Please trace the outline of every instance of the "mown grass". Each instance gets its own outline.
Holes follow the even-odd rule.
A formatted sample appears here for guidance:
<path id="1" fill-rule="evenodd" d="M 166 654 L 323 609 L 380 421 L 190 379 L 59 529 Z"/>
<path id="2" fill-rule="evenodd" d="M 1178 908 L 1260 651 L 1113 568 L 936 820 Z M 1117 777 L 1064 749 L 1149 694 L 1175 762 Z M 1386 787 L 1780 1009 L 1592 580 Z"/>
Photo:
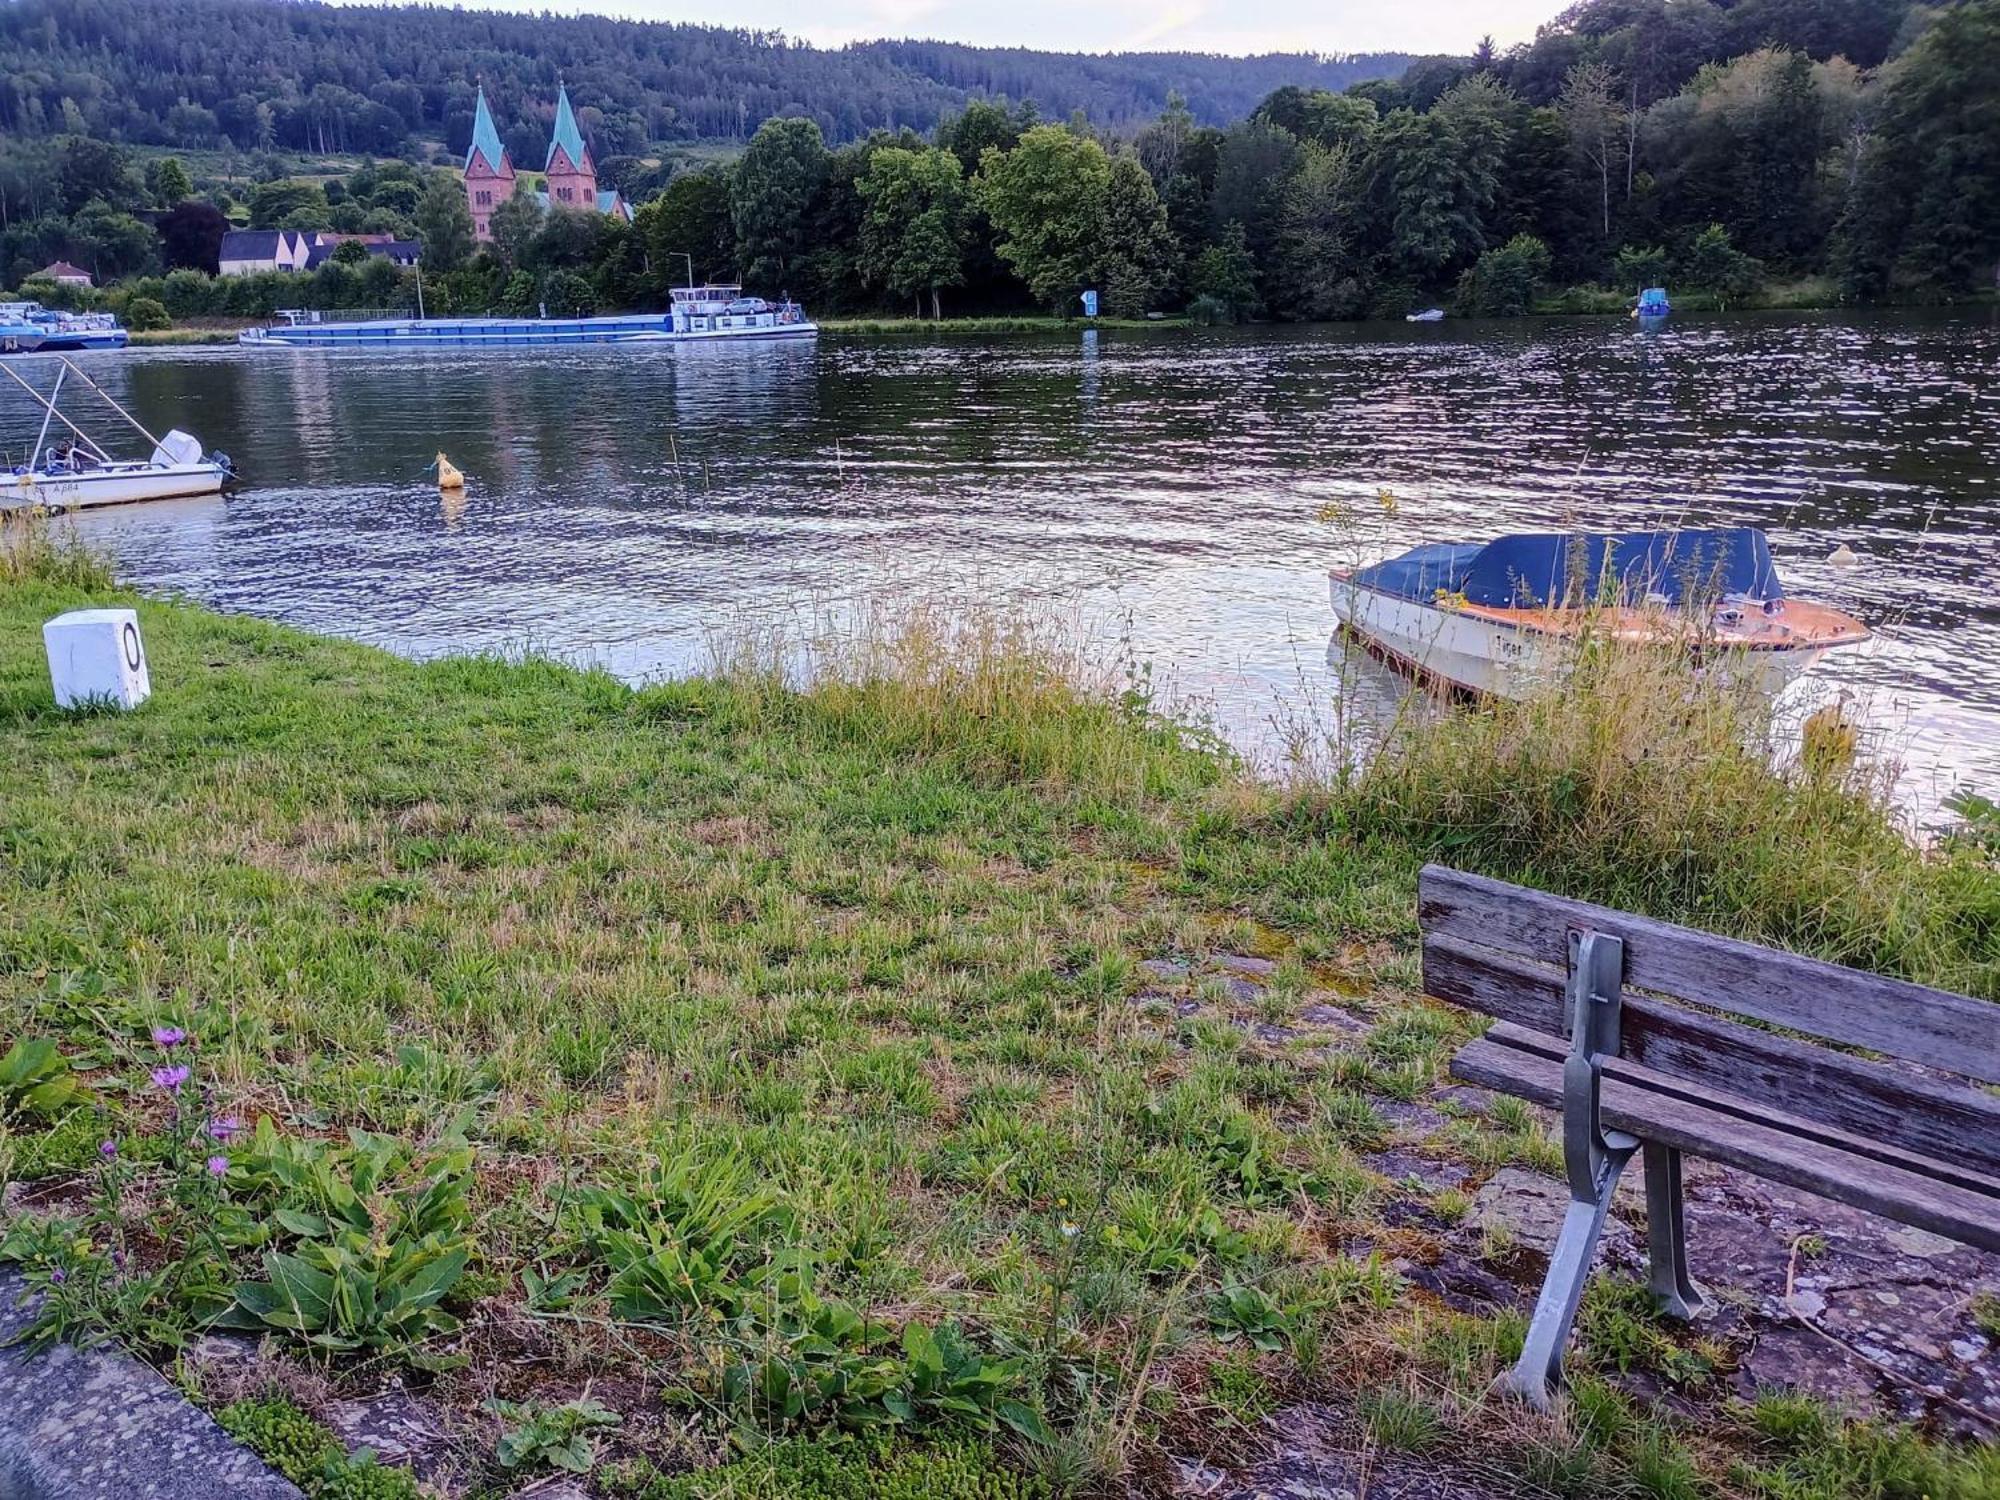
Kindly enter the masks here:
<path id="1" fill-rule="evenodd" d="M 1519 1319 L 1457 1316 L 1403 1285 L 1388 1255 L 1424 1255 L 1463 1197 L 1380 1219 L 1403 1190 L 1366 1164 L 1391 1103 L 1427 1095 L 1472 1024 L 1414 993 L 1412 880 L 1430 855 L 1994 994 L 1994 872 L 1901 843 L 1865 777 L 1763 761 L 1682 697 L 1606 727 L 1501 709 L 1418 719 L 1368 771 L 1303 787 L 1264 786 L 1042 631 L 910 608 L 825 643 L 752 642 L 704 678 L 643 688 L 536 660 L 421 663 L 167 601 L 141 603 L 156 697 L 131 716 L 65 715 L 52 706 L 38 636 L 41 619 L 109 593 L 87 557 L 25 535 L 0 570 L 0 992 L 11 1033 L 53 1036 L 87 1072 L 104 1114 L 30 1160 L 82 1170 L 98 1133 L 138 1125 L 116 1079 L 152 1026 L 186 1026 L 219 1101 L 303 1137 L 361 1127 L 428 1144 L 454 1123 L 474 1144 L 473 1264 L 451 1300 L 465 1327 L 435 1347 L 469 1362 L 431 1377 L 436 1400 L 476 1415 L 492 1397 L 554 1406 L 588 1390 L 626 1413 L 603 1475 L 634 1495 L 941 1493 L 989 1496 L 1161 1489 L 1165 1452 L 1230 1452 L 1280 1400 L 1332 1393 L 1381 1444 L 1416 1455 L 1475 1451 L 1522 1481 L 1566 1493 L 1837 1495 L 1988 1495 L 1990 1461 L 1823 1418 L 1837 1442 L 1772 1437 L 1612 1303 L 1577 1356 L 1580 1412 L 1551 1424 L 1487 1403 L 1484 1386 L 1519 1346 Z M 660 1159 L 763 1205 L 731 1253 L 769 1273 L 804 1254 L 817 1289 L 893 1326 L 957 1324 L 981 1350 L 1013 1361 L 1048 1431 L 820 1451 L 812 1427 L 708 1377 L 739 1350 L 735 1323 L 634 1327 L 611 1315 L 577 1216 L 599 1187 L 638 1193 Z M 1257 1018 L 1278 1021 L 1333 992 L 1372 1028 L 1344 1045 L 1302 1053 L 1230 1025 L 1221 951 L 1275 958 Z M 1553 1155 L 1529 1111 L 1456 1122 L 1453 1145 L 1480 1169 Z M 1697 1421 L 1657 1419 L 1607 1384 L 1634 1357 L 1685 1381 Z M 699 1477 L 747 1421 L 796 1447 Z M 1186 962 L 1197 1018 L 1147 999 L 1159 959 Z M 378 1379 L 380 1360 L 340 1358 L 335 1382 Z"/>

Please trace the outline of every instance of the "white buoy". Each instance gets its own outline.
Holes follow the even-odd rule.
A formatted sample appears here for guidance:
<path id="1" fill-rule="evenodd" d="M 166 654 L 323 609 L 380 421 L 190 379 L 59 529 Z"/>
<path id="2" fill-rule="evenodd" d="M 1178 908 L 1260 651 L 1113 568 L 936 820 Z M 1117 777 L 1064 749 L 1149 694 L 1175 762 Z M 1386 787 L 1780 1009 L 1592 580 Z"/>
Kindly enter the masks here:
<path id="1" fill-rule="evenodd" d="M 136 612 L 128 607 L 71 611 L 45 622 L 43 633 L 56 702 L 61 708 L 106 705 L 129 711 L 150 698 L 150 679 Z"/>
<path id="2" fill-rule="evenodd" d="M 1837 568 L 1851 568 L 1859 562 L 1859 556 L 1843 541 L 1828 558 L 1828 563 Z"/>

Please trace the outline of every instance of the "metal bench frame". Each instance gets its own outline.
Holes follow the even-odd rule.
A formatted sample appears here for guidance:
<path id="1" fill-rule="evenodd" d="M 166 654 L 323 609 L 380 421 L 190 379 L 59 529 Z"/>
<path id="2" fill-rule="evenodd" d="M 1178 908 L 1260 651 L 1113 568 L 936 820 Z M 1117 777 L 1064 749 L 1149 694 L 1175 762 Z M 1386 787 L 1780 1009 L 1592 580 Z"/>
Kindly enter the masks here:
<path id="1" fill-rule="evenodd" d="M 1641 1140 L 1633 1134 L 1605 1128 L 1599 1115 L 1604 1060 L 1619 1054 L 1623 993 L 1624 943 L 1618 936 L 1590 931 L 1569 934 L 1570 964 L 1566 998 L 1571 1019 L 1571 1049 L 1563 1070 L 1563 1148 L 1570 1200 L 1520 1358 L 1500 1385 L 1540 1407 L 1561 1380 L 1561 1362 L 1618 1182 Z M 1644 1142 L 1643 1155 L 1646 1189 L 1651 1290 L 1661 1311 L 1682 1319 L 1693 1318 L 1704 1303 L 1687 1270 L 1680 1151 L 1660 1143 Z"/>
<path id="2" fill-rule="evenodd" d="M 1561 1380 L 1563 1356 L 1619 1180 L 1634 1155 L 1643 1152 L 1651 1295 L 1665 1314 L 1688 1319 L 1704 1305 L 1688 1270 L 1681 1158 L 1684 1152 L 2000 1254 L 2000 1069 L 2000 1005 L 1441 867 L 1427 866 L 1418 882 L 1425 990 L 1433 997 L 1493 1016 L 1498 1022 L 1453 1058 L 1454 1077 L 1561 1111 L 1568 1205 L 1519 1360 L 1499 1383 L 1537 1406 L 1547 1406 Z"/>

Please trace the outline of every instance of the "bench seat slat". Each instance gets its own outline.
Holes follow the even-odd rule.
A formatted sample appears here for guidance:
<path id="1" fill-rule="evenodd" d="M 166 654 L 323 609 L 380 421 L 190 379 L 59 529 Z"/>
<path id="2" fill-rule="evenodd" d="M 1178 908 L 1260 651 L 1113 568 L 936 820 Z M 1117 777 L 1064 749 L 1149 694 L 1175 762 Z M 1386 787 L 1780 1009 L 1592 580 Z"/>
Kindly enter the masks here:
<path id="1" fill-rule="evenodd" d="M 1627 949 L 1627 985 L 1991 1083 L 2000 1083 L 2000 1004 L 1971 998 L 1432 865 L 1420 875 L 1419 916 L 1424 933 L 1477 943 L 1557 966 L 1564 965 L 1569 930 L 1586 928 L 1622 937 Z"/>
<path id="2" fill-rule="evenodd" d="M 1621 1006 L 1622 1057 L 1645 1068 L 1729 1095 L 1756 1099 L 1775 1109 L 1937 1161 L 1965 1165 L 1977 1174 L 2000 1177 L 2000 1098 L 1948 1079 L 1916 1077 L 1888 1066 L 1696 1012 L 1628 991 Z M 1425 993 L 1558 1038 L 1567 1035 L 1563 975 L 1559 970 L 1520 956 L 1451 936 L 1432 936 L 1423 945 Z"/>
<path id="3" fill-rule="evenodd" d="M 1645 1071 L 1628 1066 L 1606 1070 L 1601 1093 L 1600 1115 L 1607 1126 L 1845 1203 L 1994 1252 L 2000 1252 L 2000 1190 L 1980 1192 L 1827 1143 L 1821 1129 L 1771 1111 L 1763 1120 L 1690 1102 L 1687 1098 L 1646 1086 Z M 1562 1098 L 1562 1051 L 1554 1039 L 1498 1026 L 1494 1032 L 1462 1049 L 1451 1065 L 1454 1076 L 1555 1108 Z"/>

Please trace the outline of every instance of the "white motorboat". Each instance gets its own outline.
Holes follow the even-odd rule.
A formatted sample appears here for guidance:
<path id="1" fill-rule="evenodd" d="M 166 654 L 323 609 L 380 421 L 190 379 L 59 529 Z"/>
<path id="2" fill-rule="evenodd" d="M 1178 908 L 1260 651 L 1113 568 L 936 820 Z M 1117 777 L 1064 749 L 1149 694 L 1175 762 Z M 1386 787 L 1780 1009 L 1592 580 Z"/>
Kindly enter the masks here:
<path id="1" fill-rule="evenodd" d="M 41 424 L 27 462 L 0 476 L 0 514 L 32 511 L 63 512 L 144 501 L 193 497 L 219 493 L 234 473 L 227 454 L 206 454 L 197 438 L 176 428 L 158 439 L 66 357 L 50 356 L 57 369 L 52 389 L 44 396 L 10 364 L 0 368 L 42 408 Z M 144 459 L 117 458 L 60 409 L 58 403 L 66 381 L 73 378 L 88 387 L 152 446 Z M 63 431 L 52 441 L 50 433 L 57 423 Z"/>
<path id="2" fill-rule="evenodd" d="M 1423 679 L 1473 694 L 1517 698 L 1561 668 L 1573 644 L 1588 631 L 1637 644 L 1684 644 L 1701 655 L 1725 656 L 1747 668 L 1756 684 L 1773 691 L 1802 672 L 1829 649 L 1866 640 L 1871 633 L 1859 620 L 1827 606 L 1784 597 L 1765 534 L 1751 527 L 1610 534 L 1515 533 L 1490 542 L 1425 545 L 1369 567 L 1330 571 L 1331 606 L 1342 627 L 1377 655 Z"/>
<path id="3" fill-rule="evenodd" d="M 1433 307 L 1422 311 L 1404 315 L 1407 323 L 1428 323 L 1441 322 L 1446 316 L 1442 309 Z"/>

